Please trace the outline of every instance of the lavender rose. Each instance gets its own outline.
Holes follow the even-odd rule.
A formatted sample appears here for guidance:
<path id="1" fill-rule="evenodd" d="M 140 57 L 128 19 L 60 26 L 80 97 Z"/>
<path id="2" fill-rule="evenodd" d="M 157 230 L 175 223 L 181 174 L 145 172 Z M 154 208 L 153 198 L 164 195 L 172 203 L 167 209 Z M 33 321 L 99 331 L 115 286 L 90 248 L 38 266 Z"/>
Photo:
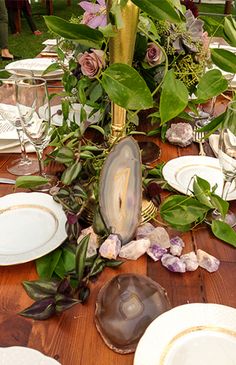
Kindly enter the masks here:
<path id="1" fill-rule="evenodd" d="M 149 43 L 148 46 L 146 53 L 145 60 L 149 65 L 153 67 L 161 63 L 163 63 L 162 62 L 164 58 L 163 54 L 160 48 L 154 43 Z"/>
<path id="2" fill-rule="evenodd" d="M 101 68 L 105 67 L 105 53 L 101 50 L 92 49 L 91 52 L 87 52 L 87 51 L 78 55 L 77 60 L 81 67 L 81 72 L 85 75 L 92 79 L 93 78 L 98 74 Z"/>

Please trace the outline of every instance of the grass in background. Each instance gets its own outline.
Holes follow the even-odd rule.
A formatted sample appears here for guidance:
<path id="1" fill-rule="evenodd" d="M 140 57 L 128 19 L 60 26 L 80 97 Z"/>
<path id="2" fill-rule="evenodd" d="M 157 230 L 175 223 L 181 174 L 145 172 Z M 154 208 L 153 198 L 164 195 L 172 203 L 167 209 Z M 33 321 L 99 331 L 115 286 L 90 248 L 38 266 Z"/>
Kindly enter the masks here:
<path id="1" fill-rule="evenodd" d="M 33 58 L 38 55 L 43 48 L 42 42 L 47 39 L 53 37 L 48 30 L 45 24 L 43 17 L 45 15 L 47 15 L 47 9 L 42 0 L 37 0 L 39 1 L 32 0 L 31 3 L 33 14 L 33 18 L 36 24 L 37 28 L 44 33 L 40 36 L 36 36 L 32 34 L 30 29 L 24 17 L 22 19 L 22 30 L 20 35 L 16 36 L 11 35 L 9 30 L 9 48 L 12 53 L 23 58 Z M 54 13 L 53 15 L 61 17 L 64 19 L 69 20 L 72 15 L 77 16 L 81 13 L 81 9 L 78 5 L 78 0 L 71 0 L 72 6 L 66 6 L 66 0 L 53 0 L 53 7 Z M 200 4 L 198 6 L 200 13 L 204 13 L 224 15 L 224 5 L 218 4 Z M 220 22 L 223 20 L 223 16 L 217 16 L 213 15 L 212 18 Z M 0 69 L 5 67 L 10 61 L 6 62 L 0 61 Z M 233 8 L 233 14 L 236 14 L 235 8 Z"/>
<path id="2" fill-rule="evenodd" d="M 39 36 L 36 36 L 32 34 L 27 22 L 24 16 L 21 21 L 22 30 L 20 34 L 16 36 L 12 35 L 9 29 L 9 49 L 12 54 L 19 56 L 24 59 L 25 58 L 33 58 L 39 54 L 44 47 L 42 43 L 46 39 L 55 37 L 48 31 L 43 18 L 44 15 L 47 15 L 47 11 L 46 7 L 42 1 L 40 0 L 36 2 L 32 0 L 31 5 L 33 14 L 33 18 L 37 28 L 43 32 L 43 34 Z M 53 0 L 53 15 L 61 17 L 66 20 L 70 19 L 72 15 L 78 16 L 82 12 L 78 4 L 78 0 L 71 0 L 72 6 L 66 6 L 66 0 Z M 0 68 L 4 68 L 10 61 L 6 62 L 0 61 Z"/>

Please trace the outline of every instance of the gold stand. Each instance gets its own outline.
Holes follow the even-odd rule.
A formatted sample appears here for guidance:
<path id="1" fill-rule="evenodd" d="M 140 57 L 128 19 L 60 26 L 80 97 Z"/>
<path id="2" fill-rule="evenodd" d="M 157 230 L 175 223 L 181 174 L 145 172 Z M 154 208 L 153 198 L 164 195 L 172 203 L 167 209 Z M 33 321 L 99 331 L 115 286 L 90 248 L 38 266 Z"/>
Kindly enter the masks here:
<path id="1" fill-rule="evenodd" d="M 122 12 L 123 27 L 120 29 L 114 29 L 117 33 L 115 37 L 112 37 L 109 43 L 110 63 L 121 63 L 125 64 L 132 65 L 133 56 L 135 44 L 138 21 L 139 13 L 139 8 L 135 5 L 129 0 L 128 0 L 127 4 L 123 7 Z M 125 123 L 126 125 L 126 110 L 118 105 L 114 103 L 112 103 L 111 111 L 112 115 L 111 132 L 110 141 L 114 143 L 114 140 L 119 139 L 126 135 Z M 114 0 L 108 0 L 108 9 L 110 9 Z"/>

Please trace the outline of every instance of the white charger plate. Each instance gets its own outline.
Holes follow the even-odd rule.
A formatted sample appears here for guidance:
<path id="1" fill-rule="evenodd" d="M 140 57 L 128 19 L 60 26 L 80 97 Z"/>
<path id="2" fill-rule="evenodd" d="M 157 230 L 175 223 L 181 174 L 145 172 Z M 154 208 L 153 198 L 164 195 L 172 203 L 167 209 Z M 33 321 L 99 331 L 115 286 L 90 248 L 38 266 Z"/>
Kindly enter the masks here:
<path id="1" fill-rule="evenodd" d="M 47 68 L 48 67 L 55 62 L 56 62 L 55 58 L 35 58 L 31 59 L 25 59 L 12 62 L 8 64 L 5 68 L 9 73 L 14 74 L 20 76 L 30 76 L 28 70 L 32 71 L 35 77 L 36 76 L 41 77 L 43 73 Z M 63 70 L 55 70 L 43 76 L 43 78 L 48 79 L 58 78 L 58 77 L 62 76 L 63 72 Z"/>
<path id="2" fill-rule="evenodd" d="M 19 346 L 11 346 L 13 347 L 0 348 L 0 365 L 60 365 L 60 363 L 54 359 L 45 355 L 38 351 L 33 349 Z"/>
<path id="3" fill-rule="evenodd" d="M 11 265 L 18 264 L 30 261 L 45 255 L 59 246 L 65 239 L 67 235 L 65 230 L 66 216 L 60 204 L 56 203 L 50 195 L 42 193 L 32 192 L 27 193 L 13 193 L 0 198 L 0 230 L 1 234 L 0 243 L 0 265 Z"/>
<path id="4" fill-rule="evenodd" d="M 167 162 L 164 166 L 162 172 L 165 179 L 171 187 L 172 186 L 176 190 L 184 194 L 190 195 L 193 183 L 192 178 L 196 175 L 208 181 L 212 187 L 217 184 L 216 194 L 221 195 L 222 190 L 223 186 L 223 175 L 217 158 L 202 156 L 192 155 L 186 156 L 178 157 Z M 236 199 L 236 193 L 235 182 L 233 182 L 229 190 L 227 198 L 228 201 Z"/>
<path id="5" fill-rule="evenodd" d="M 200 303 L 193 303 L 176 307 L 162 314 L 151 323 L 140 340 L 137 347 L 134 359 L 134 365 L 207 365 L 211 364 L 218 365 L 236 365 L 236 309 L 231 307 L 218 304 Z"/>

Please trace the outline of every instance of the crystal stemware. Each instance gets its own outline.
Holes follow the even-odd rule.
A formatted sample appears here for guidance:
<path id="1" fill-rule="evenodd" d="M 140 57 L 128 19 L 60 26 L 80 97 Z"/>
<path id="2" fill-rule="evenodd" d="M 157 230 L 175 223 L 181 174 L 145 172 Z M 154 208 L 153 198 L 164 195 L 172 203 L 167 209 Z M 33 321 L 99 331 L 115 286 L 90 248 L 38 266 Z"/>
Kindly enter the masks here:
<path id="1" fill-rule="evenodd" d="M 15 77 L 10 79 L 0 79 L 0 115 L 4 122 L 5 120 L 5 130 L 11 130 L 11 126 L 16 129 L 20 144 L 21 154 L 21 158 L 14 159 L 7 167 L 7 170 L 11 173 L 15 175 L 31 175 L 39 170 L 37 160 L 32 158 L 31 160 L 27 155 L 25 146 L 24 135 L 21 124 L 20 117 L 16 103 L 16 81 Z"/>
<path id="2" fill-rule="evenodd" d="M 50 136 L 51 122 L 49 100 L 46 82 L 43 78 L 24 78 L 16 82 L 17 105 L 19 110 L 23 128 L 26 135 L 35 148 L 37 154 L 39 165 L 39 171 L 41 176 L 48 178 L 49 182 L 47 184 L 40 186 L 36 190 L 47 191 L 55 184 L 55 179 L 45 173 L 44 168 L 43 153 L 44 149 L 48 144 L 50 140 Z"/>
<path id="3" fill-rule="evenodd" d="M 227 199 L 227 195 L 229 191 L 231 184 L 233 183 L 236 176 L 236 101 L 231 101 L 228 105 L 225 119 L 222 126 L 220 133 L 219 142 L 218 157 L 219 161 L 223 174 L 224 180 L 223 184 L 222 197 L 225 201 Z M 233 226 L 236 224 L 236 215 L 232 211 L 228 211 L 224 219 L 218 211 L 213 211 L 213 218 L 216 219 L 223 220 L 230 225 Z"/>

